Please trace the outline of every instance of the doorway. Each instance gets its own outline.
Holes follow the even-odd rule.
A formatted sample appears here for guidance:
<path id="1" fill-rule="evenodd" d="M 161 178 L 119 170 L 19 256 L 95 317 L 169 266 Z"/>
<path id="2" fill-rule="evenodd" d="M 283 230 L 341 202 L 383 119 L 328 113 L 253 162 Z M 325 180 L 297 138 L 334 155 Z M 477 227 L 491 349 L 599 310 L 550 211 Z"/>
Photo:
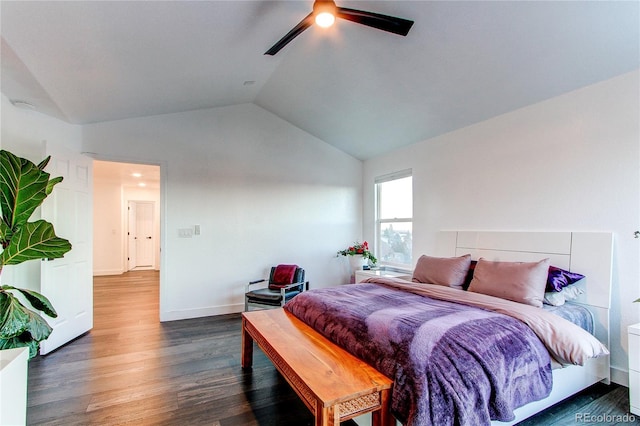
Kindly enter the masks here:
<path id="1" fill-rule="evenodd" d="M 134 201 L 128 200 L 128 207 L 127 236 L 128 244 L 127 263 L 129 271 L 139 269 L 153 269 L 155 264 L 154 257 L 154 242 L 155 201 Z"/>
<path id="2" fill-rule="evenodd" d="M 118 275 L 131 270 L 160 270 L 160 197 L 161 191 L 160 166 L 154 165 L 94 160 L 93 168 L 94 184 L 94 253 L 93 276 Z"/>

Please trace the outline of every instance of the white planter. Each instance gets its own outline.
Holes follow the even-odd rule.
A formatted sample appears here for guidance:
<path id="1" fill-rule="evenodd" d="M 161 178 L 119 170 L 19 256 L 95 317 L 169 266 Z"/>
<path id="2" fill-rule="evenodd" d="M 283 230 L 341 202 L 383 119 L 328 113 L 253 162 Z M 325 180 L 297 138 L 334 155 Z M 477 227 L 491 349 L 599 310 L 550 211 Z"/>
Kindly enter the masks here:
<path id="1" fill-rule="evenodd" d="M 29 352 L 28 348 L 24 348 L 9 349 L 0 351 L 0 425 L 26 425 L 27 392 L 27 376 L 28 358 Z"/>
<path id="2" fill-rule="evenodd" d="M 368 265 L 368 259 L 366 259 L 361 255 L 355 255 L 351 256 L 348 256 L 351 269 L 352 273 L 354 273 L 359 270 L 362 270 L 364 265 Z"/>

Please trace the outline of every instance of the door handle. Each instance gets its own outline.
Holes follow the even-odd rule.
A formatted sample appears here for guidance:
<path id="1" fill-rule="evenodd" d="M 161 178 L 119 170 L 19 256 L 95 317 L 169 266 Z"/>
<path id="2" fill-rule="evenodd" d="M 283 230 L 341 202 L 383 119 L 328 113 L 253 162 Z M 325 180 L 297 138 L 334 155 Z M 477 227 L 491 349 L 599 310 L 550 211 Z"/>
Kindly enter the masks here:
<path id="1" fill-rule="evenodd" d="M 151 236 L 149 236 L 145 238 L 149 239 L 153 239 L 152 238 Z"/>

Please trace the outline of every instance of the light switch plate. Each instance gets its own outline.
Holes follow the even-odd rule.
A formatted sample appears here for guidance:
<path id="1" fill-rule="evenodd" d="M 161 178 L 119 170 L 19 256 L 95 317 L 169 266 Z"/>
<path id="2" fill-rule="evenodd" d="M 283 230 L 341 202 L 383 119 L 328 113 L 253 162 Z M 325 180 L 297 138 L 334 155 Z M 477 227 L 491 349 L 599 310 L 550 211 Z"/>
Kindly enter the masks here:
<path id="1" fill-rule="evenodd" d="M 178 236 L 181 238 L 192 238 L 193 234 L 193 230 L 190 228 L 183 228 L 178 230 Z"/>

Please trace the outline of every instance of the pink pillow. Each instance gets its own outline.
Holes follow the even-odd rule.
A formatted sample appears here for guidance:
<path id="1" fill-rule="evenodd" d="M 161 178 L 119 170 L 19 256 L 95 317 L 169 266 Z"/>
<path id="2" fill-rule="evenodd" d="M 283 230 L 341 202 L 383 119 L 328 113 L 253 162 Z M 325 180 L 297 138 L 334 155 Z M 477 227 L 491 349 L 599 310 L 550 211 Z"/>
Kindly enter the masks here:
<path id="1" fill-rule="evenodd" d="M 471 255 L 469 254 L 460 257 L 446 258 L 431 257 L 424 255 L 419 258 L 413 273 L 412 280 L 414 282 L 434 284 L 452 287 L 462 289 L 465 279 L 471 263 Z"/>
<path id="2" fill-rule="evenodd" d="M 549 258 L 536 262 L 498 262 L 488 261 L 480 258 L 476 266 L 473 278 L 469 287 L 468 291 L 481 293 L 541 308 L 543 301 L 549 266 Z"/>

